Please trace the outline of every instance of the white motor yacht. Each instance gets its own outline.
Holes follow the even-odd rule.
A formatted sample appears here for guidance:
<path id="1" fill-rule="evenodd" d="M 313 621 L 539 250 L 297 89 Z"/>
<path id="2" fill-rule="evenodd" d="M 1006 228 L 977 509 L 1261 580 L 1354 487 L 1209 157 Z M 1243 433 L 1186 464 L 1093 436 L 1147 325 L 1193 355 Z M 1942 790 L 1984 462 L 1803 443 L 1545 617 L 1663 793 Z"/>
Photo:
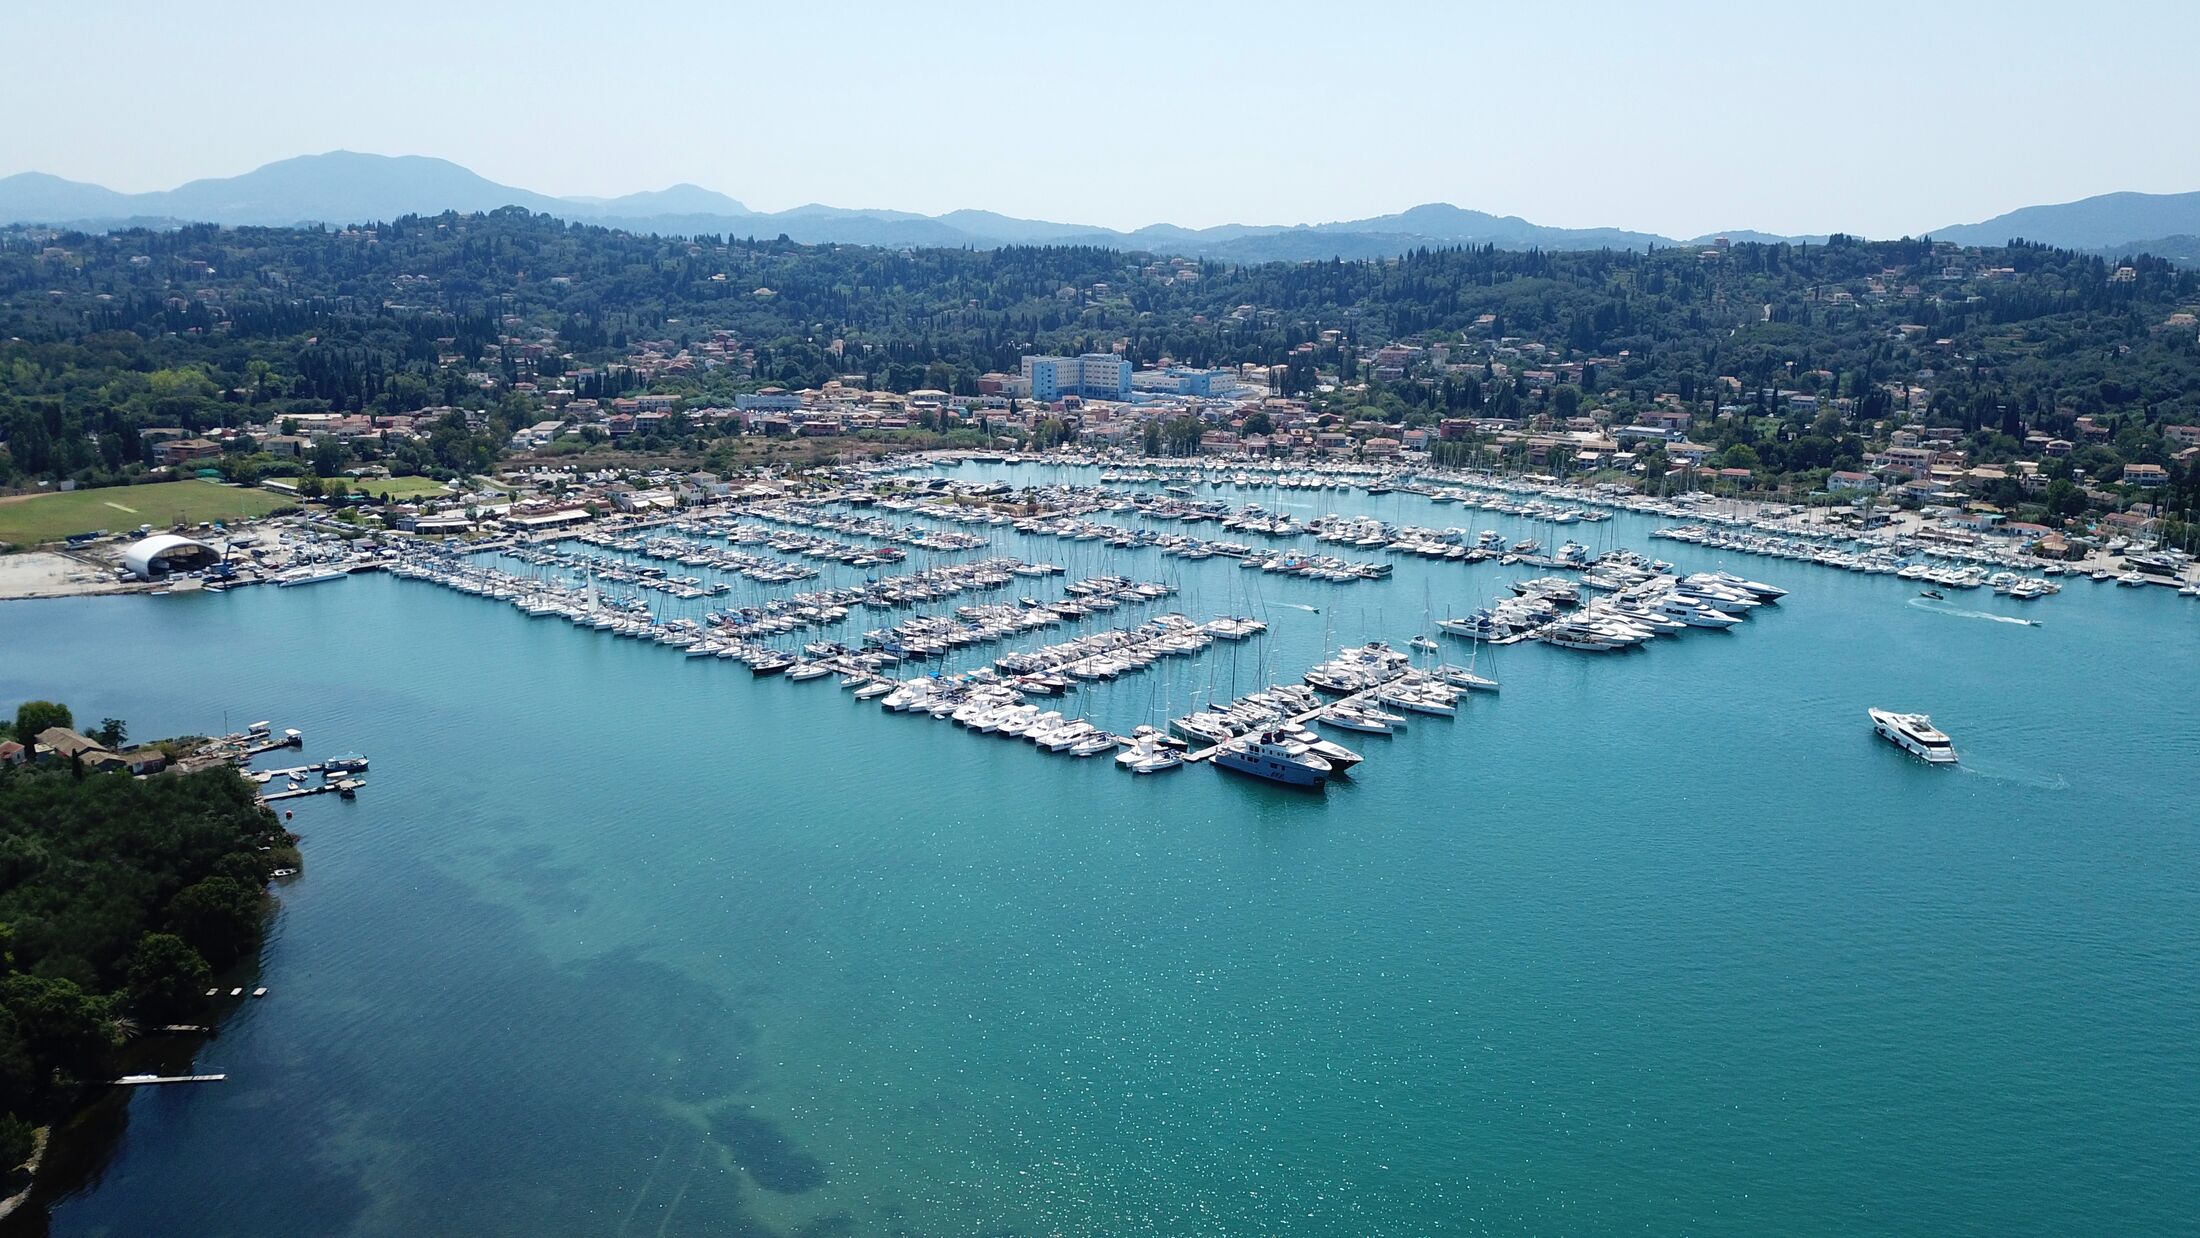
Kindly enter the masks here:
<path id="1" fill-rule="evenodd" d="M 1949 737 L 1933 726 L 1929 715 L 1896 712 L 1872 707 L 1868 713 L 1877 734 L 1930 764 L 1955 764 L 1958 759 Z"/>
<path id="2" fill-rule="evenodd" d="M 1288 785 L 1314 787 L 1323 785 L 1334 770 L 1330 763 L 1310 750 L 1307 746 L 1277 730 L 1235 740 L 1222 746 L 1213 759 L 1217 767 Z"/>
<path id="3" fill-rule="evenodd" d="M 1300 725 L 1285 724 L 1279 727 L 1279 731 L 1291 739 L 1306 745 L 1310 752 L 1328 762 L 1334 773 L 1343 774 L 1364 760 L 1362 754 L 1322 737 L 1312 730 Z"/>
<path id="4" fill-rule="evenodd" d="M 1538 639 L 1557 647 L 1596 652 L 1611 652 L 1633 643 L 1616 638 L 1601 630 L 1578 622 L 1566 621 L 1549 625 L 1537 634 Z"/>
<path id="5" fill-rule="evenodd" d="M 1708 579 L 1717 583 L 1748 594 L 1764 602 L 1775 602 L 1789 593 L 1783 588 L 1744 578 L 1724 572 L 1706 574 Z"/>
<path id="6" fill-rule="evenodd" d="M 1720 629 L 1730 628 L 1742 622 L 1738 618 L 1698 604 L 1684 595 L 1668 594 L 1653 606 L 1656 612 L 1693 627 Z"/>

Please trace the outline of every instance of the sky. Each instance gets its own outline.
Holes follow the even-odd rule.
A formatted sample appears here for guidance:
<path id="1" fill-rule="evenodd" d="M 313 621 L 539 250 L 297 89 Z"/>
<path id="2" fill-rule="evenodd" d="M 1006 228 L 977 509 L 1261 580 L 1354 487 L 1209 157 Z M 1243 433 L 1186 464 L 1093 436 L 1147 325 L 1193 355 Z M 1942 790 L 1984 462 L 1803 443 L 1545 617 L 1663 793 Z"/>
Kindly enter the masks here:
<path id="1" fill-rule="evenodd" d="M 11 62 L 0 78 L 0 175 L 35 170 L 137 192 L 333 149 L 446 157 L 498 182 L 552 194 L 608 196 L 691 181 L 767 211 L 811 202 L 936 213 L 963 207 L 1105 226 L 1323 222 L 1442 201 L 1547 225 L 1624 227 L 1683 237 L 1740 229 L 1896 236 L 2113 190 L 2200 191 L 2191 59 L 2200 48 L 2200 3 L 2190 0 L 1780 3 L 1473 3 L 1469 0 L 1225 3 L 721 3 L 267 3 L 15 0 L 6 23 Z"/>

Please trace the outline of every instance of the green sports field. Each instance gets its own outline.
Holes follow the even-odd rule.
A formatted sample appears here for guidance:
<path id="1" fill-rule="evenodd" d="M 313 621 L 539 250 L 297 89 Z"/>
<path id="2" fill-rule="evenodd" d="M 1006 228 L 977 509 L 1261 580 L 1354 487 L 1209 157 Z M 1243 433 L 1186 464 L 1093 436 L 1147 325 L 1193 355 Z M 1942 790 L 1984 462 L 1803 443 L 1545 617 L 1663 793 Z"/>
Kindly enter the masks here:
<path id="1" fill-rule="evenodd" d="M 149 523 L 159 531 L 176 524 L 192 525 L 204 521 L 229 521 L 262 515 L 294 501 L 261 489 L 229 487 L 208 481 L 195 480 L 16 497 L 0 498 L 0 542 L 21 546 L 60 540 L 74 534 L 99 530 L 120 533 Z"/>
<path id="2" fill-rule="evenodd" d="M 426 477 L 408 476 L 404 477 L 348 479 L 352 491 L 379 497 L 386 494 L 394 501 L 404 501 L 423 496 L 448 497 L 453 493 L 442 483 Z"/>

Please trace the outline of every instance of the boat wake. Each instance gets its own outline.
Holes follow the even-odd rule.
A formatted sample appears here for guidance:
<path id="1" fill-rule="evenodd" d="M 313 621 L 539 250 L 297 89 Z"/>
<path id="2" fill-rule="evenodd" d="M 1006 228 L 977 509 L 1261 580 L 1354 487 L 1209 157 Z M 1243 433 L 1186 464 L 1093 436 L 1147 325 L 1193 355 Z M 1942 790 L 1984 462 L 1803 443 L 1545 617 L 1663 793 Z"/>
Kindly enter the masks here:
<path id="1" fill-rule="evenodd" d="M 1311 613 L 1320 613 L 1319 608 L 1305 604 L 1283 602 L 1277 604 L 1301 610 Z"/>
<path id="2" fill-rule="evenodd" d="M 2046 774 L 2033 771 L 2000 769 L 1990 765 L 1982 767 L 1965 758 L 1957 767 L 1963 773 L 1999 782 L 2012 783 L 2033 789 L 2048 791 L 2067 791 L 2070 785 L 2066 777 L 2059 774 Z"/>
<path id="3" fill-rule="evenodd" d="M 2040 625 L 2038 621 L 2023 618 L 1967 609 L 1946 604 L 1936 603 L 1930 599 L 1914 598 L 1909 600 L 1909 605 L 1932 612 L 1960 618 L 1983 620 L 2015 625 L 2036 627 Z"/>

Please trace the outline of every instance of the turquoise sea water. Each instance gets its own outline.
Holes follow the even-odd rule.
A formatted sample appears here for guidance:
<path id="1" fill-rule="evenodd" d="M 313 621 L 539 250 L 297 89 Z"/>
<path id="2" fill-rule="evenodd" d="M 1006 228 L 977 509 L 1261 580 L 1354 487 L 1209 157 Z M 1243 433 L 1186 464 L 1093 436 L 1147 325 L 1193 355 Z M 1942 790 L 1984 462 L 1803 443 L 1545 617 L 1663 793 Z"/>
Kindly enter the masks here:
<path id="1" fill-rule="evenodd" d="M 1784 584 L 1794 595 L 1731 633 L 1692 632 L 1613 658 L 1531 646 L 1498 651 L 1504 691 L 1391 738 L 1339 736 L 1370 756 L 1355 778 L 1309 796 L 1193 768 L 1146 780 L 853 701 L 829 680 L 793 685 L 387 576 L 291 590 L 0 605 L 0 703 L 46 695 L 151 736 L 268 719 L 306 731 L 309 758 L 357 748 L 374 761 L 361 799 L 300 804 L 307 872 L 283 888 L 260 980 L 271 987 L 198 1056 L 226 1084 L 143 1091 L 95 1179 L 52 1209 L 54 1233 L 2028 1234 L 2188 1232 L 2200 1186 L 2200 602 L 2079 581 L 2029 607 L 1970 594 L 1952 608 L 1913 607 L 1914 585 L 1647 540 L 1641 520 L 1555 531 Z M 989 551 L 1183 582 L 1171 606 L 1195 617 L 1260 608 L 1271 635 L 1070 699 L 1118 727 L 1305 670 L 1326 642 L 1412 636 L 1428 611 L 1461 614 L 1527 571 L 1403 561 L 1391 582 L 1335 587 L 998 531 Z M 1224 495 L 1529 535 L 1525 522 L 1411 497 Z M 1930 710 L 1965 754 L 1961 770 L 1929 770 L 1869 735 L 1867 705 Z M 2032 628 L 1946 613 L 1957 609 L 2037 617 Z"/>

